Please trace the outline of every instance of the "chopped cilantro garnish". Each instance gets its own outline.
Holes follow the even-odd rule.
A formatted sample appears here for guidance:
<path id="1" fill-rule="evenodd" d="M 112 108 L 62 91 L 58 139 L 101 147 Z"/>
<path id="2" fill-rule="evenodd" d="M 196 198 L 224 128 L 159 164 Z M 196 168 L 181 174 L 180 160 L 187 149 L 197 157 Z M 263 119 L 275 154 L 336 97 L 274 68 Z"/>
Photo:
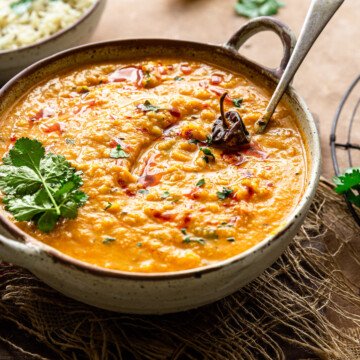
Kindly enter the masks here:
<path id="1" fill-rule="evenodd" d="M 188 142 L 191 144 L 198 144 L 199 142 L 199 140 L 195 139 L 190 139 Z"/>
<path id="2" fill-rule="evenodd" d="M 115 147 L 117 148 L 112 149 L 110 153 L 110 157 L 113 158 L 117 159 L 120 158 L 127 158 L 130 156 L 121 148 L 123 147 L 119 144 Z"/>
<path id="3" fill-rule="evenodd" d="M 216 193 L 218 198 L 221 200 L 224 200 L 230 196 L 233 192 L 234 191 L 228 188 L 224 187 L 223 187 L 222 191 L 219 191 Z"/>
<path id="4" fill-rule="evenodd" d="M 142 247 L 142 243 L 140 242 L 139 242 L 135 245 L 138 247 Z"/>
<path id="5" fill-rule="evenodd" d="M 342 174 L 337 177 L 334 177 L 333 181 L 336 185 L 335 190 L 338 194 L 346 194 L 349 201 L 356 205 L 360 207 L 360 166 L 355 168 L 351 168 L 347 170 Z"/>
<path id="6" fill-rule="evenodd" d="M 211 135 L 207 135 L 206 139 L 206 143 L 209 147 L 211 145 L 213 140 L 212 141 L 212 136 Z"/>
<path id="7" fill-rule="evenodd" d="M 242 98 L 235 98 L 237 99 L 233 99 L 232 101 L 235 107 L 240 108 L 242 104 L 243 100 Z"/>
<path id="8" fill-rule="evenodd" d="M 145 189 L 142 189 L 138 190 L 138 193 L 143 194 L 148 194 L 149 192 L 149 190 Z"/>
<path id="9" fill-rule="evenodd" d="M 74 145 L 75 144 L 75 140 L 73 139 L 66 138 L 65 140 L 66 144 L 70 145 Z"/>
<path id="10" fill-rule="evenodd" d="M 201 238 L 193 238 L 189 236 L 187 236 L 183 239 L 183 243 L 187 243 L 186 244 L 193 242 L 193 243 L 197 243 L 203 245 L 205 245 L 205 240 Z"/>
<path id="11" fill-rule="evenodd" d="M 103 244 L 109 244 L 117 240 L 115 238 L 106 236 L 103 241 Z"/>
<path id="12" fill-rule="evenodd" d="M 205 185 L 205 179 L 200 179 L 196 184 L 197 187 L 201 187 Z"/>
<path id="13" fill-rule="evenodd" d="M 176 81 L 180 81 L 184 80 L 184 78 L 179 76 L 175 76 L 174 79 Z"/>
<path id="14" fill-rule="evenodd" d="M 153 111 L 156 112 L 160 110 L 161 109 L 157 106 L 151 104 L 149 100 L 147 100 L 142 104 L 137 105 L 137 108 L 145 112 Z"/>
<path id="15" fill-rule="evenodd" d="M 207 163 L 209 163 L 211 161 L 215 161 L 215 157 L 214 155 L 209 148 L 206 148 L 200 147 L 200 151 L 201 151 L 206 155 L 201 158 Z"/>
<path id="16" fill-rule="evenodd" d="M 7 156 L 3 158 L 3 163 L 0 167 L 0 190 L 6 195 L 3 200 L 6 210 L 12 213 L 17 221 L 34 221 L 40 231 L 49 232 L 54 228 L 60 217 L 73 219 L 77 216 L 78 208 L 87 202 L 88 196 L 78 189 L 82 184 L 81 173 L 76 171 L 63 156 L 50 153 L 45 154 L 45 149 L 39 141 L 26 138 L 19 138 Z"/>
<path id="17" fill-rule="evenodd" d="M 169 197 L 170 195 L 171 194 L 167 191 L 164 191 L 162 195 L 161 194 L 161 199 L 165 199 Z"/>
<path id="18" fill-rule="evenodd" d="M 110 202 L 108 202 L 106 207 L 104 209 L 105 211 L 109 209 L 112 205 L 112 203 Z"/>

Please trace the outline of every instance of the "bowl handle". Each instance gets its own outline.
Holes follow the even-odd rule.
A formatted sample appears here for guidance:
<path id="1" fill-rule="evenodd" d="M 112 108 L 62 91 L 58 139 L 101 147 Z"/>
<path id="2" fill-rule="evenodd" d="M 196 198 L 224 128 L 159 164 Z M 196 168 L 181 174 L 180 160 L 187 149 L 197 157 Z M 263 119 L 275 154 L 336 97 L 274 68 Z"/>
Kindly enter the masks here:
<path id="1" fill-rule="evenodd" d="M 42 255 L 42 251 L 34 245 L 29 243 L 25 243 L 20 241 L 8 238 L 0 234 L 0 260 L 18 265 L 26 268 L 30 270 L 36 268 L 43 259 Z"/>
<path id="2" fill-rule="evenodd" d="M 248 22 L 237 31 L 229 40 L 225 45 L 226 48 L 233 50 L 237 52 L 240 48 L 247 40 L 258 32 L 267 31 L 275 32 L 280 38 L 282 42 L 284 50 L 282 59 L 279 67 L 275 69 L 263 67 L 277 77 L 280 78 L 286 67 L 296 43 L 296 38 L 293 32 L 287 25 L 272 17 L 265 17 L 259 17 Z"/>

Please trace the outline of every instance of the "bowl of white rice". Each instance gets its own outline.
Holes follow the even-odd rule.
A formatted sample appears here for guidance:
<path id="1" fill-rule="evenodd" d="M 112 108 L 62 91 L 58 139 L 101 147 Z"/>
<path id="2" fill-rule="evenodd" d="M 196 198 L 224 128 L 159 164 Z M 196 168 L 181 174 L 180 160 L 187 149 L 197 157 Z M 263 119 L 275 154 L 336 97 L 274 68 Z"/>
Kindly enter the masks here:
<path id="1" fill-rule="evenodd" d="M 86 43 L 94 31 L 97 25 L 104 8 L 106 0 L 0 0 L 0 84 L 4 83 L 17 73 L 34 62 L 62 50 Z"/>

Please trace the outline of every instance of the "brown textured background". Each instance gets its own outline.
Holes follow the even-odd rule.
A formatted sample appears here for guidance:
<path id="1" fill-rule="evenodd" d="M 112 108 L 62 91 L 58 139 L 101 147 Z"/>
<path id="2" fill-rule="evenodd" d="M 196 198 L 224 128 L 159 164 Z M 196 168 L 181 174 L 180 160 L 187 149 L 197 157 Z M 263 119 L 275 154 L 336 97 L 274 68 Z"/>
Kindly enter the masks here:
<path id="1" fill-rule="evenodd" d="M 235 0 L 108 0 L 107 6 L 102 19 L 92 41 L 99 41 L 118 38 L 129 38 L 150 37 L 182 39 L 222 44 L 247 20 L 234 14 L 233 7 Z M 360 72 L 360 0 L 346 0 L 331 22 L 318 40 L 300 69 L 294 81 L 294 85 L 310 107 L 311 111 L 319 116 L 324 159 L 323 164 L 325 177 L 331 177 L 333 172 L 329 154 L 328 142 L 331 122 L 342 95 L 350 83 Z M 246 43 L 241 53 L 263 64 L 270 66 L 276 66 L 281 58 L 281 44 L 274 34 L 268 33 L 258 35 Z M 298 34 L 309 4 L 311 0 L 283 0 L 286 4 L 285 8 L 281 9 L 278 18 L 286 23 Z M 14 359 L 0 344 L 0 360 Z M 21 343 L 24 339 L 23 334 L 14 332 L 13 336 Z M 0 329 L 5 325 L 0 324 Z"/>

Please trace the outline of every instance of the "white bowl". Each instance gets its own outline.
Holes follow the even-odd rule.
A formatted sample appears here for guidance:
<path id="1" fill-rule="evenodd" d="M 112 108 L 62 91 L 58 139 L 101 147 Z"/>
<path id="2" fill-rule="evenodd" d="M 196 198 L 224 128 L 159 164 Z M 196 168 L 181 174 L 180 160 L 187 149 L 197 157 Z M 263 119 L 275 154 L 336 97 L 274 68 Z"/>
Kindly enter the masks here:
<path id="1" fill-rule="evenodd" d="M 238 255 L 216 263 L 194 269 L 164 273 L 134 273 L 101 268 L 70 257 L 26 234 L 13 223 L 0 210 L 0 258 L 27 268 L 39 278 L 49 285 L 67 296 L 100 308 L 122 312 L 145 314 L 160 314 L 181 311 L 197 307 L 217 300 L 234 292 L 259 275 L 281 255 L 302 225 L 315 193 L 319 178 L 321 153 L 318 133 L 312 116 L 306 105 L 290 86 L 285 95 L 286 100 L 297 116 L 299 127 L 304 136 L 309 162 L 307 181 L 303 197 L 294 210 L 275 234 L 270 234 L 257 245 Z M 288 27 L 273 18 L 263 17 L 251 21 L 245 25 L 224 46 L 218 46 L 184 41 L 151 39 L 123 40 L 88 45 L 69 50 L 43 60 L 25 70 L 0 90 L 0 117 L 17 101 L 18 97 L 39 82 L 61 71 L 70 69 L 76 66 L 106 61 L 129 61 L 152 58 L 171 58 L 190 59 L 208 63 L 235 72 L 244 72 L 250 76 L 261 77 L 265 83 L 270 83 L 274 86 L 289 59 L 295 40 Z M 284 44 L 284 57 L 279 69 L 267 69 L 248 60 L 238 53 L 238 48 L 250 35 L 262 30 L 273 30 L 280 36 Z"/>
<path id="2" fill-rule="evenodd" d="M 95 30 L 105 6 L 106 0 L 97 0 L 77 21 L 70 26 L 57 32 L 54 34 L 31 45 L 12 50 L 0 51 L 0 86 L 26 67 L 39 60 L 62 50 L 83 44 L 88 40 Z"/>

